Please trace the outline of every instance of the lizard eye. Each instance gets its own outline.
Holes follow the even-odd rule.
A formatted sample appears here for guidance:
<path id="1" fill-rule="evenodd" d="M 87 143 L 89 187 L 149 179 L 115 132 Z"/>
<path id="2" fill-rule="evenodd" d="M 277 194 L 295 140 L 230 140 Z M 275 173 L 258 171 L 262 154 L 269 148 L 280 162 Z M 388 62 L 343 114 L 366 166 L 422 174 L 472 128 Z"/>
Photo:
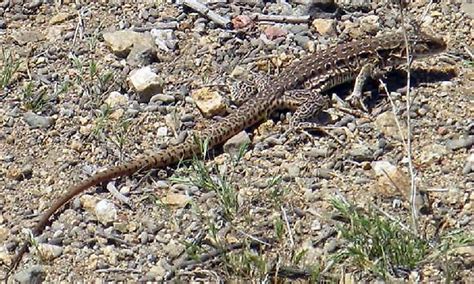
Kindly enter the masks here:
<path id="1" fill-rule="evenodd" d="M 345 60 L 343 59 L 337 59 L 335 64 L 337 65 L 335 66 L 344 66 L 345 62 Z"/>

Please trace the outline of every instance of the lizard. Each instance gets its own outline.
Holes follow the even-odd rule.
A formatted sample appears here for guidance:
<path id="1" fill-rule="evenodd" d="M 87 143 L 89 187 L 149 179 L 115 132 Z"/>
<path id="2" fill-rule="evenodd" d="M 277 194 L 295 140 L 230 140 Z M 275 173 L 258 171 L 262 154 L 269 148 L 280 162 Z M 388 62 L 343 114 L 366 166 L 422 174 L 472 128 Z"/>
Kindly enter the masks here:
<path id="1" fill-rule="evenodd" d="M 241 131 L 265 119 L 273 112 L 280 109 L 287 109 L 295 111 L 289 127 L 296 128 L 310 128 L 316 126 L 307 120 L 330 105 L 327 96 L 320 95 L 337 85 L 350 81 L 363 81 L 366 77 L 382 74 L 389 68 L 397 67 L 406 63 L 406 47 L 404 34 L 398 32 L 338 45 L 315 54 L 308 55 L 299 60 L 293 62 L 279 74 L 265 79 L 258 86 L 249 88 L 242 88 L 237 100 L 242 102 L 238 108 L 220 120 L 216 122 L 214 126 L 188 136 L 181 144 L 172 145 L 162 151 L 140 156 L 128 162 L 110 167 L 104 171 L 96 173 L 76 185 L 71 186 L 69 190 L 52 204 L 48 210 L 43 214 L 32 231 L 33 236 L 37 236 L 42 233 L 53 215 L 75 197 L 92 187 L 119 177 L 132 175 L 137 172 L 174 165 L 183 160 L 199 154 L 201 150 L 196 138 L 207 141 L 209 149 L 223 143 Z M 446 50 L 446 43 L 441 39 L 423 32 L 417 32 L 407 37 L 411 56 L 416 59 L 431 56 Z M 25 242 L 11 262 L 10 271 L 16 268 L 29 247 L 29 242 Z M 306 89 L 298 89 L 302 84 Z"/>

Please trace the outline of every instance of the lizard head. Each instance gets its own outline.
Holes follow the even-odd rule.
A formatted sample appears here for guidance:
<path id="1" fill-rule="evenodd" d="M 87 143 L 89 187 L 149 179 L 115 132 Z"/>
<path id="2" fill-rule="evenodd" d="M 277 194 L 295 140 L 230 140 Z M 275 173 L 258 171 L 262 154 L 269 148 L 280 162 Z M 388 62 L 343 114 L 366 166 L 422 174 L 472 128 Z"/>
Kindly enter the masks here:
<path id="1" fill-rule="evenodd" d="M 416 58 L 421 58 L 428 57 L 442 52 L 447 48 L 446 42 L 442 39 L 429 34 L 423 32 L 419 32 L 408 36 L 408 40 L 411 50 L 411 54 Z"/>

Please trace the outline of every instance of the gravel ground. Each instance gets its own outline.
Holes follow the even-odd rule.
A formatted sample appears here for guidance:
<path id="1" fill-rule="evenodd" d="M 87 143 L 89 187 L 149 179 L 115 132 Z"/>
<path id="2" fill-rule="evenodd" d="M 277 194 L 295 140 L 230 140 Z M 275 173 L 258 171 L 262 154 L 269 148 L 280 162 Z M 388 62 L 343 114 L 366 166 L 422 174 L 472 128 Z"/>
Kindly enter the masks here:
<path id="1" fill-rule="evenodd" d="M 233 106 L 225 105 L 229 98 L 228 83 L 251 78 L 255 72 L 274 74 L 302 55 L 324 49 L 333 44 L 385 33 L 401 26 L 398 9 L 387 5 L 342 5 L 337 9 L 330 5 L 295 3 L 263 3 L 255 1 L 213 2 L 207 5 L 211 10 L 232 20 L 233 30 L 180 4 L 127 4 L 123 1 L 55 5 L 41 3 L 47 1 L 3 1 L 0 5 L 0 74 L 4 88 L 0 90 L 0 209 L 0 262 L 7 265 L 26 236 L 25 229 L 33 226 L 42 212 L 71 185 L 106 167 L 181 141 L 188 130 L 210 127 Z M 134 175 L 91 190 L 71 202 L 34 243 L 35 250 L 26 255 L 13 277 L 22 283 L 42 279 L 47 281 L 144 280 L 218 281 L 231 279 L 269 281 L 297 279 L 323 281 L 373 281 L 381 277 L 370 268 L 376 264 L 334 260 L 334 256 L 352 246 L 342 233 L 331 200 L 337 196 L 362 210 L 375 210 L 393 222 L 409 228 L 412 220 L 408 194 L 408 159 L 395 120 L 406 130 L 405 73 L 396 71 L 383 78 L 388 84 L 389 98 L 374 80 L 367 85 L 369 113 L 367 117 L 359 117 L 332 109 L 320 117 L 331 133 L 287 133 L 290 114 L 282 112 L 256 127 L 245 131 L 230 144 L 210 152 L 204 165 L 210 169 L 210 181 L 220 185 L 218 190 L 189 180 L 206 177 L 196 162 Z M 410 111 L 414 170 L 419 194 L 418 232 L 430 245 L 426 258 L 413 268 L 391 267 L 385 280 L 453 281 L 468 283 L 473 280 L 472 213 L 474 180 L 473 57 L 474 22 L 466 4 L 409 4 L 405 18 L 420 20 L 422 28 L 447 39 L 448 52 L 413 64 L 411 97 L 413 101 Z M 145 66 L 154 79 L 153 92 L 139 91 L 133 85 L 132 73 Z M 459 233 L 469 239 L 456 248 L 437 254 L 442 239 Z M 218 110 L 207 113 L 199 106 L 199 95 L 213 97 Z M 283 15 L 282 22 L 257 20 L 255 13 Z M 235 149 L 245 141 L 251 142 L 239 161 Z M 348 96 L 351 85 L 335 89 L 340 97 Z M 307 23 L 290 23 L 289 14 Z M 132 50 L 122 47 L 135 41 Z M 114 33 L 131 29 L 136 32 Z"/>

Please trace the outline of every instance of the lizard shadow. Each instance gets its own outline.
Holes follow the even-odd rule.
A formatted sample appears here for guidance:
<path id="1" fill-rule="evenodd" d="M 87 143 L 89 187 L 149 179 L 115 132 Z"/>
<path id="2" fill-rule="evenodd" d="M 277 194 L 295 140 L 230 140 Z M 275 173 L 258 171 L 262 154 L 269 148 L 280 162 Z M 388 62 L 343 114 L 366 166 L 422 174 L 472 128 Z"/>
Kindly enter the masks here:
<path id="1" fill-rule="evenodd" d="M 444 81 L 448 81 L 457 76 L 457 74 L 452 70 L 445 71 L 437 70 L 430 70 L 418 68 L 411 69 L 411 75 L 410 84 L 412 88 L 416 88 L 424 85 L 424 84 Z M 381 85 L 379 79 L 369 78 L 364 87 L 364 92 L 370 92 L 370 96 L 364 100 L 369 112 L 383 100 L 385 100 L 387 96 L 385 89 L 381 88 Z M 407 74 L 405 70 L 396 69 L 387 73 L 381 80 L 386 84 L 386 87 L 389 92 L 396 92 L 404 94 L 406 93 L 407 78 Z M 341 95 L 343 99 L 351 93 L 353 86 L 353 81 L 334 88 L 334 92 Z"/>
<path id="2" fill-rule="evenodd" d="M 457 75 L 455 71 L 451 70 L 447 71 L 433 70 L 429 70 L 418 68 L 411 69 L 411 87 L 416 88 L 428 83 L 432 83 L 442 81 L 448 81 Z M 385 89 L 381 88 L 380 80 L 373 78 L 368 78 L 364 86 L 363 91 L 371 94 L 363 100 L 369 111 L 369 113 L 383 101 L 387 99 L 387 95 Z M 396 69 L 387 73 L 382 79 L 382 80 L 386 85 L 388 91 L 393 92 L 406 93 L 407 73 L 403 70 Z M 327 90 L 324 95 L 330 95 L 334 93 L 338 95 L 342 99 L 344 99 L 350 95 L 354 86 L 354 81 L 350 81 Z M 308 122 L 315 122 L 322 126 L 333 124 L 337 124 L 337 121 L 333 121 L 330 115 L 323 110 L 310 120 Z M 270 116 L 270 119 L 277 121 L 282 119 L 282 117 L 287 110 L 282 110 Z M 306 130 L 314 135 L 321 135 L 321 130 Z"/>

